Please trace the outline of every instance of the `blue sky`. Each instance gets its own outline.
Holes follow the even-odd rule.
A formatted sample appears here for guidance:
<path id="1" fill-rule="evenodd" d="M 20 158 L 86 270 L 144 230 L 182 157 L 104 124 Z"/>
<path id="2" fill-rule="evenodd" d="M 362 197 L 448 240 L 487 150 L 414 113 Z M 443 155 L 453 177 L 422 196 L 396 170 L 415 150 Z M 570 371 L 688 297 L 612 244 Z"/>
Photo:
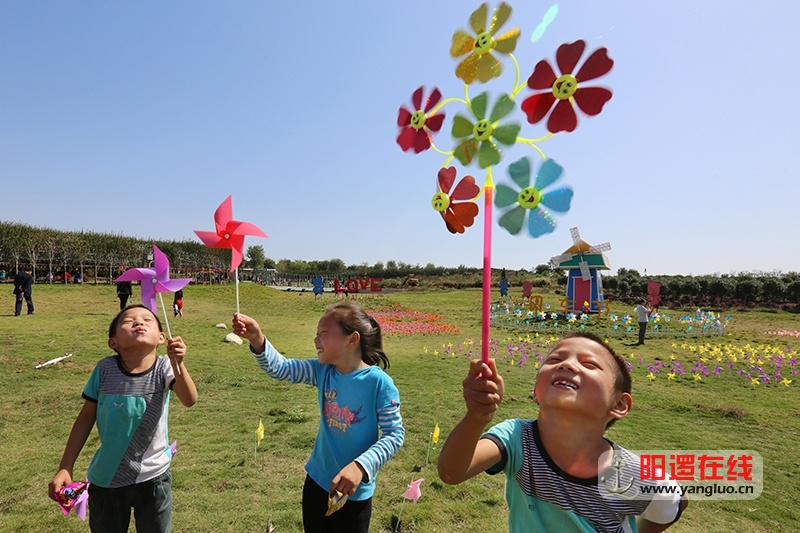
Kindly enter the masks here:
<path id="1" fill-rule="evenodd" d="M 416 155 L 402 152 L 395 142 L 397 112 L 418 86 L 438 87 L 446 98 L 465 94 L 448 51 L 454 30 L 464 28 L 479 2 L 460 0 L 269 2 L 148 1 L 18 2 L 0 2 L 0 176 L 0 220 L 68 230 L 89 230 L 158 239 L 195 239 L 193 229 L 213 230 L 213 210 L 232 193 L 235 218 L 259 225 L 271 238 L 248 238 L 246 246 L 262 244 L 268 257 L 311 260 L 339 258 L 350 264 L 396 261 L 450 266 L 482 264 L 482 215 L 464 235 L 451 235 L 431 206 L 436 174 L 446 158 L 432 150 Z M 560 1 L 558 15 L 537 43 L 529 38 L 552 2 L 512 2 L 511 25 L 523 30 L 514 54 L 526 79 L 540 59 L 553 61 L 558 45 L 584 38 L 588 51 L 607 46 L 616 67 L 597 82 L 615 92 L 599 116 L 579 120 L 578 129 L 539 144 L 545 154 L 564 166 L 563 182 L 575 190 L 571 211 L 559 217 L 555 233 L 538 239 L 511 235 L 494 223 L 493 267 L 532 268 L 571 246 L 569 227 L 577 226 L 589 244 L 609 241 L 611 265 L 654 274 L 697 274 L 800 270 L 797 215 L 798 191 L 796 156 L 800 108 L 791 91 L 800 85 L 800 51 L 795 36 L 800 4 L 793 0 L 769 0 L 758 5 L 740 0 L 649 2 L 634 0 L 578 2 Z M 505 57 L 503 76 L 487 84 L 470 86 L 470 95 L 511 91 L 514 65 Z M 541 164 L 534 150 L 518 145 L 506 150 L 494 173 L 496 183 L 507 182 L 506 165 L 526 155 Z M 451 118 L 465 109 L 452 103 L 436 143 L 443 151 L 452 149 Z M 543 125 L 529 125 L 517 110 L 524 137 L 545 135 Z M 482 183 L 484 171 L 458 167 L 458 176 L 469 173 Z"/>

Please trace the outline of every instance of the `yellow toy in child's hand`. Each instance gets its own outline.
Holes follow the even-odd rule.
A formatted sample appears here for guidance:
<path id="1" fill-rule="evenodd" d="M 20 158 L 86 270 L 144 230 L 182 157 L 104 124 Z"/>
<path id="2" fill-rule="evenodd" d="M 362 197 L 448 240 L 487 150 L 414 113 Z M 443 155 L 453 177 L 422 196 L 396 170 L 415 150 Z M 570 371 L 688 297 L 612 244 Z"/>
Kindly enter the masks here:
<path id="1" fill-rule="evenodd" d="M 328 501 L 328 509 L 325 516 L 329 516 L 343 507 L 347 500 L 348 496 L 336 490 L 334 495 L 329 494 Z"/>

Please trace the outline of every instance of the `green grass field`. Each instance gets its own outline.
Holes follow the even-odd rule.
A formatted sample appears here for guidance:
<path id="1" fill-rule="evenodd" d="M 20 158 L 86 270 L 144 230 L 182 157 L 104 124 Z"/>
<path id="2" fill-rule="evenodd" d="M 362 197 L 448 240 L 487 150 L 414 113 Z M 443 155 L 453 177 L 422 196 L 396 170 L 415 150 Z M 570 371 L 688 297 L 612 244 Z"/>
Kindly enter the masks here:
<path id="1" fill-rule="evenodd" d="M 798 435 L 800 431 L 799 380 L 791 371 L 800 343 L 799 337 L 766 335 L 767 330 L 800 330 L 800 317 L 789 313 L 727 312 L 733 317 L 726 336 L 695 339 L 654 338 L 641 347 L 632 347 L 633 337 L 611 340 L 618 352 L 632 362 L 634 411 L 610 430 L 607 437 L 630 449 L 754 449 L 764 458 L 764 489 L 761 498 L 748 501 L 693 502 L 673 531 L 800 531 Z M 227 532 L 302 531 L 300 505 L 305 462 L 313 445 L 319 418 L 314 389 L 273 381 L 259 370 L 246 347 L 221 342 L 226 332 L 213 326 L 221 321 L 229 325 L 235 308 L 234 286 L 190 286 L 185 289 L 185 318 L 169 320 L 173 335 L 181 335 L 188 346 L 186 363 L 198 386 L 200 400 L 189 410 L 173 399 L 170 414 L 170 438 L 178 440 L 178 453 L 171 466 L 174 478 L 174 530 L 180 532 Z M 89 526 L 72 515 L 66 518 L 47 496 L 47 484 L 57 468 L 70 428 L 83 401 L 80 393 L 97 360 L 111 353 L 106 344 L 108 324 L 119 307 L 112 286 L 34 286 L 35 316 L 13 317 L 11 288 L 5 284 L 7 312 L 0 314 L 0 477 L 5 485 L 0 498 L 0 531 L 87 531 Z M 401 532 L 507 531 L 503 476 L 480 476 L 456 487 L 439 482 L 435 465 L 442 441 L 464 412 L 461 385 L 469 360 L 480 352 L 480 290 L 396 293 L 361 300 L 363 306 L 375 309 L 393 305 L 442 316 L 439 320 L 460 330 L 441 334 L 395 334 L 384 339 L 392 365 L 389 371 L 400 391 L 406 434 L 405 446 L 379 473 L 371 530 L 394 531 L 402 508 Z M 285 293 L 252 284 L 241 285 L 241 311 L 257 318 L 274 345 L 288 357 L 311 358 L 317 321 L 333 296 L 316 301 L 311 293 Z M 534 354 L 521 366 L 519 346 L 546 342 L 520 329 L 492 328 L 500 369 L 506 381 L 506 399 L 495 420 L 537 416 L 530 393 L 536 374 Z M 98 443 L 94 431 L 76 464 L 75 476 L 81 478 Z M 759 359 L 771 381 L 766 384 L 736 372 Z M 403 502 L 402 495 L 409 481 L 424 477 L 419 503 Z M 680 361 L 687 373 L 668 379 L 665 367 L 648 378 L 655 364 L 669 365 Z M 34 365 L 69 352 L 74 356 L 62 363 L 36 370 Z M 255 431 L 261 418 L 267 434 L 254 456 Z M 431 431 L 438 422 L 442 440 L 428 454 Z M 787 385 L 774 378 L 776 359 L 784 379 L 793 381 Z M 699 364 L 708 369 L 697 378 L 690 371 Z M 612 311 L 627 315 L 633 310 L 613 305 Z M 662 310 L 678 316 L 683 310 Z"/>

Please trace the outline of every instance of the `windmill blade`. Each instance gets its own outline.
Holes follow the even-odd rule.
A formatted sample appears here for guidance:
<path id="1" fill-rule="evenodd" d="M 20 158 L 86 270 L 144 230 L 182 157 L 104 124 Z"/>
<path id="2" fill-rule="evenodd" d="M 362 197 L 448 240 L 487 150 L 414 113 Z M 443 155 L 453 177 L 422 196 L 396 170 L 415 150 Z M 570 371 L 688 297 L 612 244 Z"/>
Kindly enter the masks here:
<path id="1" fill-rule="evenodd" d="M 565 253 L 558 256 L 555 256 L 550 259 L 550 262 L 556 265 L 559 265 L 564 262 L 571 260 L 573 256 L 573 254 L 569 253 Z"/>
<path id="2" fill-rule="evenodd" d="M 591 246 L 590 245 L 589 252 L 592 253 L 601 253 L 605 251 L 611 250 L 611 246 L 609 242 L 605 242 L 597 245 Z"/>
<path id="3" fill-rule="evenodd" d="M 587 280 L 591 279 L 591 276 L 589 267 L 587 262 L 582 260 L 579 264 L 581 275 L 582 280 Z"/>
<path id="4" fill-rule="evenodd" d="M 571 237 L 572 237 L 574 245 L 579 245 L 581 241 L 579 232 L 577 227 L 572 227 L 574 228 L 570 228 Z"/>

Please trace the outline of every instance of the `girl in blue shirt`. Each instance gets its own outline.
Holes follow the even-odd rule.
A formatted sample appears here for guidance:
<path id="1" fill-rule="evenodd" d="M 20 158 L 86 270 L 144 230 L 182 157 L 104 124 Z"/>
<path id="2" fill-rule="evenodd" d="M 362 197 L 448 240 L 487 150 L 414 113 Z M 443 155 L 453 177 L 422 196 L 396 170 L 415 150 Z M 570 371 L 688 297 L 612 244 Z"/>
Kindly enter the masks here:
<path id="1" fill-rule="evenodd" d="M 405 434 L 399 409 L 400 405 L 399 394 L 390 377 L 382 370 L 389 367 L 388 357 L 383 351 L 380 325 L 360 307 L 353 302 L 341 302 L 328 307 L 319 322 L 315 339 L 316 359 L 286 359 L 271 345 L 254 319 L 240 313 L 234 314 L 233 331 L 250 342 L 250 349 L 259 365 L 270 377 L 295 383 L 305 383 L 317 387 L 321 418 L 314 449 L 305 467 L 307 475 L 303 491 L 303 521 L 305 531 L 354 532 L 368 532 L 377 472 L 401 447 Z M 346 495 L 348 499 L 341 509 L 327 516 L 329 496 Z"/>

